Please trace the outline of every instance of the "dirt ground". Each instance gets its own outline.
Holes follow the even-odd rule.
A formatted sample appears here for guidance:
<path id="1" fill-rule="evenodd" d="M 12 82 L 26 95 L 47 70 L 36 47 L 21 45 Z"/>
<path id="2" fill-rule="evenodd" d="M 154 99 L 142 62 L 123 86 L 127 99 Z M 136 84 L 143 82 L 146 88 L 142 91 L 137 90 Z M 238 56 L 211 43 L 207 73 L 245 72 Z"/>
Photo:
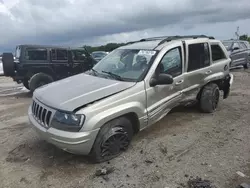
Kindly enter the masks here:
<path id="1" fill-rule="evenodd" d="M 27 114 L 28 107 L 31 102 L 31 95 L 20 86 L 15 84 L 9 79 L 1 77 L 0 81 L 0 188 L 44 188 L 51 187 L 60 188 L 64 187 L 76 188 L 95 187 L 100 188 L 104 187 L 131 188 L 138 187 L 169 188 L 186 187 L 189 178 L 198 176 L 211 181 L 218 188 L 235 188 L 239 183 L 246 182 L 250 183 L 250 104 L 250 70 L 237 69 L 232 71 L 235 77 L 234 83 L 230 97 L 225 100 L 221 100 L 218 110 L 212 114 L 203 114 L 193 107 L 175 109 L 161 121 L 136 135 L 128 151 L 117 158 L 101 164 L 91 164 L 85 157 L 69 154 L 41 140 L 34 131 L 28 121 Z M 113 172 L 108 175 L 98 177 L 94 173 L 99 169 L 113 167 Z M 244 173 L 238 176 L 239 172 Z"/>

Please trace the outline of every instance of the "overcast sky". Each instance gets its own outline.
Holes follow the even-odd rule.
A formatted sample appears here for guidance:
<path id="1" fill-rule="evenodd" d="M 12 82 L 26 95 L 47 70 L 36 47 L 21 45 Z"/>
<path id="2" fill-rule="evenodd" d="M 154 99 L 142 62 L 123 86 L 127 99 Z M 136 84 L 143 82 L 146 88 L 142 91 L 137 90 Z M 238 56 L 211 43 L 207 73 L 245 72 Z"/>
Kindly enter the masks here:
<path id="1" fill-rule="evenodd" d="M 12 49 L 19 44 L 46 44 L 75 46 L 104 44 L 108 42 L 125 42 L 151 36 L 191 34 L 203 34 L 212 35 L 220 39 L 233 38 L 237 27 L 240 26 L 240 34 L 250 33 L 250 0 L 154 0 L 85 0 L 0 0 L 0 52 Z"/>

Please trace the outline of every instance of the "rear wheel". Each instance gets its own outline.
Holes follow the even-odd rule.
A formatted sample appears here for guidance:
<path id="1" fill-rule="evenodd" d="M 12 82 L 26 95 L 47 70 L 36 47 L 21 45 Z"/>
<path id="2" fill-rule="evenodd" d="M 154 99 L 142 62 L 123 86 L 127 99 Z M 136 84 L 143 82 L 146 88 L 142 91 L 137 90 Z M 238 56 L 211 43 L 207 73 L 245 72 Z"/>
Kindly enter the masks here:
<path id="1" fill-rule="evenodd" d="M 210 113 L 214 112 L 217 108 L 219 102 L 220 94 L 219 88 L 217 84 L 213 83 L 210 83 L 205 86 L 204 87 L 201 93 L 200 100 L 200 107 L 201 111 L 206 113 Z"/>
<path id="2" fill-rule="evenodd" d="M 2 56 L 3 67 L 4 75 L 7 76 L 14 76 L 15 74 L 15 65 L 13 55 L 12 53 L 3 53 Z"/>
<path id="3" fill-rule="evenodd" d="M 90 154 L 91 159 L 95 162 L 102 162 L 107 161 L 120 155 L 123 151 L 127 150 L 133 135 L 133 128 L 131 123 L 130 120 L 125 117 L 122 117 L 115 119 L 105 124 L 100 130 L 94 144 Z"/>
<path id="4" fill-rule="evenodd" d="M 50 83 L 53 82 L 53 78 L 50 76 L 44 73 L 38 73 L 34 75 L 30 78 L 29 87 L 31 92 L 32 92 L 36 91 L 34 90 L 42 86 Z"/>

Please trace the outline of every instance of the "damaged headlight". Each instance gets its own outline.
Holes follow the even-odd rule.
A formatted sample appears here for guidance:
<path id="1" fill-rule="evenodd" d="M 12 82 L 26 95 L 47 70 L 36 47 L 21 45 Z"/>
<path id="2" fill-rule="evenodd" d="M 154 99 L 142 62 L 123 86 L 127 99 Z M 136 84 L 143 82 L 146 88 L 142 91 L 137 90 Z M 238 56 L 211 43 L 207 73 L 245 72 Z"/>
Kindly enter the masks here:
<path id="1" fill-rule="evenodd" d="M 85 116 L 80 114 L 69 113 L 58 111 L 57 110 L 53 118 L 51 123 L 51 127 L 61 130 L 73 132 L 77 132 L 82 128 L 85 118 Z"/>

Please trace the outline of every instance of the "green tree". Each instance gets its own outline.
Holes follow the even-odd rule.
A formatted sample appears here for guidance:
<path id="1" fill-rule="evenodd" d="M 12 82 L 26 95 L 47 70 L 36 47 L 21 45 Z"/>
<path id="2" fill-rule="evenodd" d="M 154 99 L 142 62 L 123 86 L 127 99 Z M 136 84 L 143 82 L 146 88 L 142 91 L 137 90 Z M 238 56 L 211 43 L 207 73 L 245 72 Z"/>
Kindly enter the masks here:
<path id="1" fill-rule="evenodd" d="M 246 40 L 250 42 L 250 36 L 249 36 L 246 34 L 242 35 L 238 38 L 241 40 Z"/>

